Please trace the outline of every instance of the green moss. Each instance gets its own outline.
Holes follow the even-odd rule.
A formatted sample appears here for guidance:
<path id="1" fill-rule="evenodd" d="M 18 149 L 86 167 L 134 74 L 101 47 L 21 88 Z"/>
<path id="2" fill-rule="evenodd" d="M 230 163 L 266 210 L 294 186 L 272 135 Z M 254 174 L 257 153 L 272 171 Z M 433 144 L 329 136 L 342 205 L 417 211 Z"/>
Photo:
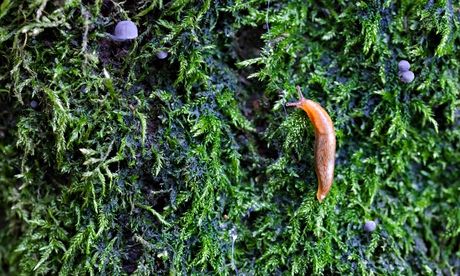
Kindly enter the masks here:
<path id="1" fill-rule="evenodd" d="M 453 1 L 363 1 L 355 3 L 324 1 L 308 3 L 301 1 L 145 1 L 116 3 L 111 1 L 48 1 L 25 3 L 4 0 L 0 5 L 0 260 L 1 274 L 141 274 L 333 274 L 454 274 L 460 272 L 460 205 L 457 198 L 460 187 L 459 73 L 459 5 Z M 313 163 L 313 128 L 302 111 L 284 108 L 285 103 L 296 98 L 295 86 L 300 84 L 306 96 L 322 104 L 330 113 L 336 129 L 338 146 L 334 186 L 322 205 L 315 198 L 317 183 Z M 116 21 L 129 18 L 137 22 L 141 36 L 133 42 L 115 43 L 103 35 L 113 30 Z M 402 58 L 409 61 L 416 80 L 407 85 L 398 80 L 397 65 Z M 377 220 L 377 231 L 366 234 L 362 229 L 365 220 Z M 160 61 L 155 54 L 162 49 L 169 52 L 168 58 Z M 38 102 L 36 110 L 29 107 L 32 99 Z"/>

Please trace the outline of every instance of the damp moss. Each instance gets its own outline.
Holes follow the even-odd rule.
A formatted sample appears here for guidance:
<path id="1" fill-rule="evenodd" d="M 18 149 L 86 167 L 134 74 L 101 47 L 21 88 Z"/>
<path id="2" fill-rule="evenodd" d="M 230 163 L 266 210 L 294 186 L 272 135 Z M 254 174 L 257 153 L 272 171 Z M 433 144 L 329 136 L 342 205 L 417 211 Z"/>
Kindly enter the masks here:
<path id="1" fill-rule="evenodd" d="M 452 275 L 460 271 L 460 144 L 459 60 L 460 34 L 460 6 L 454 1 L 359 1 L 353 4 L 345 1 L 137 1 L 45 1 L 27 2 L 2 0 L 0 10 L 0 273 L 13 275 L 48 274 L 227 274 L 383 274 L 387 275 L 436 274 Z M 338 144 L 334 187 L 321 205 L 314 197 L 317 186 L 313 163 L 313 128 L 302 111 L 284 109 L 285 103 L 296 98 L 295 85 L 301 85 L 307 97 L 322 104 L 334 120 Z M 112 42 L 104 33 L 113 32 L 116 22 L 128 19 L 137 23 L 140 37 L 130 42 Z M 416 77 L 412 83 L 402 83 L 398 77 L 398 61 L 408 60 Z M 376 230 L 369 234 L 362 229 L 365 221 L 376 221 Z M 161 50 L 168 53 L 166 60 L 156 57 Z"/>

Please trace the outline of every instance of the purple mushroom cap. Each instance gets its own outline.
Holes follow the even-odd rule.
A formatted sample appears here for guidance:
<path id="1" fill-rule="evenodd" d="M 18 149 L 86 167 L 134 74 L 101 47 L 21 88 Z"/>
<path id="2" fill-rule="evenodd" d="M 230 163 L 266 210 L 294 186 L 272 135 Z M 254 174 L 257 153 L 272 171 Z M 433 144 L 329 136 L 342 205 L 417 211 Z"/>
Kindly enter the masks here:
<path id="1" fill-rule="evenodd" d="M 376 228 L 376 222 L 372 221 L 366 221 L 364 225 L 364 230 L 367 232 L 373 232 Z"/>
<path id="2" fill-rule="evenodd" d="M 414 73 L 411 71 L 408 71 L 404 72 L 400 72 L 399 76 L 401 81 L 405 83 L 409 83 L 413 81 L 415 77 Z"/>
<path id="3" fill-rule="evenodd" d="M 401 72 L 405 72 L 409 71 L 410 67 L 410 63 L 406 60 L 401 60 L 398 64 L 399 71 Z"/>
<path id="4" fill-rule="evenodd" d="M 34 109 L 36 109 L 38 106 L 38 102 L 34 100 L 33 99 L 30 103 L 30 107 Z"/>
<path id="5" fill-rule="evenodd" d="M 158 59 L 163 59 L 167 58 L 168 54 L 168 52 L 164 51 L 158 51 L 156 55 Z"/>
<path id="6" fill-rule="evenodd" d="M 118 22 L 115 28 L 114 34 L 115 35 L 111 36 L 114 40 L 120 41 L 129 40 L 136 38 L 138 35 L 138 31 L 137 27 L 133 22 L 129 20 L 124 20 L 126 21 L 122 21 Z"/>

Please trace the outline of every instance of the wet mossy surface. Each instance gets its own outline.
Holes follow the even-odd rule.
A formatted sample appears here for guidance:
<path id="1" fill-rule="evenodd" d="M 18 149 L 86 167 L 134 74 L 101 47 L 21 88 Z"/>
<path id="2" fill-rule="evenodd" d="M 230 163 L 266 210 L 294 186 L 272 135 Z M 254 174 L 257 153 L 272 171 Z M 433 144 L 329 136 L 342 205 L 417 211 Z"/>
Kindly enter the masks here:
<path id="1" fill-rule="evenodd" d="M 231 1 L 37 1 L 29 3 L 3 0 L 0 9 L 0 274 L 21 275 L 211 274 L 278 275 L 290 274 L 401 275 L 457 275 L 460 271 L 460 5 L 454 1 Z M 295 86 L 300 84 L 306 97 L 320 103 L 330 114 L 336 129 L 338 147 L 334 185 L 322 204 L 315 199 L 317 186 L 313 156 L 314 130 L 303 111 L 285 108 L 284 104 L 297 98 Z M 137 23 L 140 37 L 132 41 L 112 42 L 104 33 L 113 31 L 117 21 L 129 19 Z M 416 79 L 409 84 L 398 79 L 398 61 L 409 60 Z M 371 220 L 377 222 L 374 232 L 363 231 L 364 222 Z M 167 50 L 169 57 L 160 60 L 155 54 Z"/>

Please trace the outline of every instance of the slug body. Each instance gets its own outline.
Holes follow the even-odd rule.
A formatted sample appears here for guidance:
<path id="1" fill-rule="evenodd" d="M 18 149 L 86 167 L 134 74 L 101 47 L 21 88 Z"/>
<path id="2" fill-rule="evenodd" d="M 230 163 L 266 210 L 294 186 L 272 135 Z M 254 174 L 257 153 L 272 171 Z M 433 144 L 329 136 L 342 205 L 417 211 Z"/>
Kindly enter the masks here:
<path id="1" fill-rule="evenodd" d="M 315 168 L 318 180 L 318 185 L 317 198 L 321 203 L 328 193 L 332 185 L 333 181 L 335 163 L 336 141 L 335 132 L 331 118 L 325 110 L 317 103 L 311 100 L 304 98 L 300 90 L 300 86 L 297 86 L 300 98 L 297 102 L 288 103 L 287 106 L 297 107 L 305 111 L 314 127 L 315 131 L 315 142 L 314 146 Z"/>

